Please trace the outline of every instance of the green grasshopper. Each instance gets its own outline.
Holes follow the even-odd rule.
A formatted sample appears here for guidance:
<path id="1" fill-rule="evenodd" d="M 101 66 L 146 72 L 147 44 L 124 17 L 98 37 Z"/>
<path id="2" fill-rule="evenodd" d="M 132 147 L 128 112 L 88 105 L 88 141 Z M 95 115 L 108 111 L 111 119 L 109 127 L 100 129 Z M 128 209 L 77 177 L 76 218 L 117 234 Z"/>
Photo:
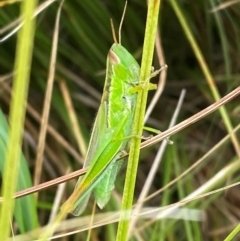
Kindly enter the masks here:
<path id="1" fill-rule="evenodd" d="M 113 44 L 108 54 L 107 63 L 107 71 L 102 99 L 93 128 L 84 168 L 90 164 L 88 171 L 83 178 L 80 177 L 75 190 L 81 190 L 81 195 L 75 204 L 72 213 L 75 215 L 79 215 L 84 211 L 92 190 L 93 192 L 97 203 L 100 208 L 103 208 L 110 199 L 111 192 L 114 187 L 116 176 L 124 160 L 117 161 L 128 147 L 129 137 L 132 133 L 131 133 L 137 95 L 137 93 L 132 93 L 134 86 L 138 83 L 140 70 L 139 66 L 135 60 L 121 44 Z"/>
<path id="2" fill-rule="evenodd" d="M 80 177 L 77 183 L 74 191 L 67 201 L 63 205 L 62 209 L 67 210 L 78 217 L 85 209 L 92 191 L 93 192 L 98 206 L 102 209 L 106 205 L 110 198 L 111 192 L 114 187 L 114 183 L 118 172 L 124 160 L 116 161 L 123 155 L 124 151 L 128 149 L 132 133 L 132 128 L 138 89 L 139 91 L 140 68 L 133 56 L 121 45 L 120 35 L 122 19 L 119 30 L 119 43 L 117 43 L 114 31 L 113 34 L 115 42 L 110 49 L 107 57 L 106 76 L 104 88 L 100 106 L 96 118 L 93 128 L 84 165 L 84 167 L 89 167 L 87 172 L 84 177 Z M 124 9 L 123 17 L 125 12 Z"/>
<path id="3" fill-rule="evenodd" d="M 72 211 L 73 215 L 80 215 L 85 209 L 92 191 L 93 191 L 97 203 L 100 208 L 103 208 L 110 199 L 111 192 L 114 187 L 116 176 L 124 160 L 117 161 L 128 147 L 128 144 L 131 133 L 137 95 L 137 93 L 134 89 L 139 80 L 140 67 L 133 57 L 122 45 L 114 43 L 108 52 L 106 76 L 103 94 L 92 132 L 84 166 L 85 167 L 90 166 L 84 177 L 80 177 L 77 183 L 75 190 L 69 199 L 77 199 L 73 197 L 79 196 L 78 200 L 74 203 L 74 207 Z"/>

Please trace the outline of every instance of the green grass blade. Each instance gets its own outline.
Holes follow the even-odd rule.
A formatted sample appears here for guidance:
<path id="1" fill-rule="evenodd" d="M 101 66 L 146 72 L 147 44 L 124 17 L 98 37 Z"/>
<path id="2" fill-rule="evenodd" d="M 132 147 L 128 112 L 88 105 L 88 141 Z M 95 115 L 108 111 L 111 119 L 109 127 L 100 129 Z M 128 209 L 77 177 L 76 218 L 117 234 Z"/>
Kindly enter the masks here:
<path id="1" fill-rule="evenodd" d="M 148 93 L 149 78 L 151 71 L 155 39 L 156 35 L 157 24 L 159 11 L 160 0 L 151 0 L 149 2 L 144 44 L 142 62 L 141 68 L 140 81 L 145 81 L 145 88 L 141 91 L 139 91 L 137 101 L 133 127 L 133 134 L 137 136 L 141 136 L 143 128 L 144 118 L 145 112 Z M 129 227 L 129 212 L 123 212 L 126 210 L 130 210 L 132 207 L 135 185 L 138 162 L 140 150 L 140 138 L 133 138 L 131 143 L 129 156 L 126 177 L 124 188 L 123 198 L 122 203 L 120 220 L 118 228 L 116 240 L 119 241 L 127 240 L 128 233 Z"/>
<path id="2" fill-rule="evenodd" d="M 30 195 L 16 200 L 15 204 L 14 215 L 21 233 L 25 233 L 26 232 L 34 229 L 38 227 L 37 216 L 37 210 L 34 197 L 33 195 Z M 1 110 L 0 111 L 0 170 L 2 174 L 4 169 L 6 159 L 7 143 L 9 138 L 8 134 L 9 130 L 8 124 Z M 25 157 L 21 154 L 20 158 L 19 173 L 18 172 L 17 186 L 16 190 L 19 191 L 27 188 L 32 186 L 30 174 Z"/>
<path id="3" fill-rule="evenodd" d="M 19 165 L 20 150 L 23 126 L 23 123 L 25 115 L 26 99 L 28 91 L 28 87 L 30 72 L 31 61 L 35 21 L 32 18 L 37 1 L 31 0 L 26 0 L 22 2 L 22 7 L 21 12 L 25 23 L 19 33 L 17 47 L 16 58 L 14 72 L 15 73 L 13 87 L 10 116 L 10 124 L 9 141 L 7 145 L 6 161 L 7 165 L 5 165 L 3 176 L 3 194 L 4 198 L 0 213 L 0 240 L 6 240 L 9 235 L 13 209 L 14 205 L 14 200 L 12 197 L 16 189 L 17 176 Z"/>

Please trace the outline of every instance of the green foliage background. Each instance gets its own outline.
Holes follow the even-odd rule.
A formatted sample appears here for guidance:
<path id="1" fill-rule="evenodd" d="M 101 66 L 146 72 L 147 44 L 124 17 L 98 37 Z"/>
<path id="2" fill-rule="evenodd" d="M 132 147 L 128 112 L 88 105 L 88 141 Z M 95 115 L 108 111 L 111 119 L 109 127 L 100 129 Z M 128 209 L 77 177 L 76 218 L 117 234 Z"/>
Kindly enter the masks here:
<path id="1" fill-rule="evenodd" d="M 59 86 L 58 80 L 64 80 L 69 88 L 71 96 L 86 143 L 88 143 L 91 127 L 100 101 L 105 75 L 105 67 L 107 52 L 113 42 L 109 19 L 113 18 L 116 30 L 120 21 L 125 0 L 112 0 L 73 1 L 65 0 L 61 14 L 60 29 L 56 70 L 56 81 L 54 86 L 50 118 L 50 122 L 72 147 L 77 150 L 77 145 L 69 118 L 68 110 L 65 105 Z M 168 70 L 167 81 L 162 95 L 147 124 L 158 129 L 165 130 L 173 113 L 182 88 L 187 89 L 187 95 L 178 120 L 179 122 L 196 113 L 214 102 L 212 95 L 191 47 L 169 1 L 162 2 L 159 26 L 162 45 Z M 239 24 L 240 6 L 236 4 L 215 12 L 210 12 L 219 2 L 211 0 L 207 1 L 179 1 L 180 6 L 203 53 L 221 95 L 224 96 L 239 85 L 240 55 Z M 161 240 L 203 240 L 207 238 L 211 240 L 222 240 L 232 229 L 239 219 L 239 202 L 238 187 L 229 190 L 225 195 L 221 193 L 205 198 L 190 206 L 203 211 L 206 218 L 200 222 L 161 220 L 153 223 L 141 232 L 142 239 Z M 219 113 L 217 111 L 203 120 L 170 138 L 176 143 L 168 147 L 152 187 L 152 192 L 163 186 L 181 173 L 194 163 L 227 134 Z M 28 101 L 37 113 L 41 114 L 49 68 L 53 34 L 58 2 L 57 1 L 37 16 L 37 20 Z M 201 168 L 184 178 L 164 193 L 147 204 L 153 206 L 163 206 L 180 200 L 206 182 L 228 164 L 236 160 L 236 154 L 232 145 L 229 141 L 219 150 L 202 163 Z M 134 56 L 140 64 L 142 50 L 146 17 L 146 1 L 130 0 L 128 6 L 122 30 L 122 43 Z M 82 166 L 49 134 L 46 142 L 45 163 L 41 181 L 44 182 L 65 174 L 65 170 L 70 166 L 72 171 L 78 169 Z M 1 86 L 3 81 L 11 86 L 12 77 L 4 78 L 12 73 L 15 56 L 16 40 L 16 34 L 0 45 L 0 107 L 7 116 L 9 112 L 9 93 Z M 39 123 L 28 111 L 26 118 L 25 132 L 23 150 L 28 163 L 30 173 L 33 175 L 36 145 L 38 139 Z M 139 194 L 158 147 L 143 150 L 142 152 L 136 191 L 136 198 Z M 40 225 L 45 225 L 55 194 L 55 187 L 39 193 L 39 219 Z M 6 35 L 1 30 L 19 16 L 19 3 L 14 3 L 0 8 L 0 37 Z M 234 127 L 239 123 L 239 97 L 226 106 L 230 118 Z M 95 234 L 101 240 L 113 240 L 111 234 L 115 232 L 116 225 L 98 228 Z M 237 169 L 228 179 L 224 176 L 220 185 L 215 184 L 214 189 L 239 180 L 239 173 Z M 124 167 L 116 184 L 117 193 L 121 195 L 124 179 Z M 119 202 L 113 200 L 105 210 L 119 209 Z M 64 199 L 70 194 L 74 186 L 75 181 L 70 181 Z M 160 67 L 156 56 L 153 65 L 156 69 Z M 89 205 L 89 214 L 93 205 Z M 156 77 L 152 82 L 158 82 Z M 139 226 L 145 223 L 139 222 Z"/>

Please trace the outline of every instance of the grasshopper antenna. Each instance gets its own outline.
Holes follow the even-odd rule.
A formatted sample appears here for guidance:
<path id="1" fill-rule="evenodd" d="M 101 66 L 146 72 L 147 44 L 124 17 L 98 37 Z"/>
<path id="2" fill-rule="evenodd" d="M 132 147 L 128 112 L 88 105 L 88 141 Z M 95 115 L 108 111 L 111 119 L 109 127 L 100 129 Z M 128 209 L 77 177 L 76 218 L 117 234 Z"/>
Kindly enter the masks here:
<path id="1" fill-rule="evenodd" d="M 116 45 L 117 43 L 118 45 L 118 42 L 116 36 L 115 30 L 114 26 L 113 21 L 114 20 L 110 19 L 111 27 L 113 38 L 113 39 Z"/>
<path id="2" fill-rule="evenodd" d="M 118 35 L 119 39 L 119 44 L 121 44 L 121 31 L 124 18 L 126 11 L 127 6 L 127 2 L 126 0 L 125 4 L 122 16 L 121 21 L 119 26 L 119 30 L 118 34 L 119 36 Z"/>
<path id="3" fill-rule="evenodd" d="M 119 39 L 119 43 L 120 45 L 121 43 L 121 31 L 124 18 L 126 11 L 127 6 L 127 2 L 126 0 L 125 4 L 121 20 L 119 27 L 118 35 Z M 117 38 L 116 35 L 114 26 L 113 21 L 111 18 L 110 20 L 112 33 L 115 44 L 118 44 Z"/>

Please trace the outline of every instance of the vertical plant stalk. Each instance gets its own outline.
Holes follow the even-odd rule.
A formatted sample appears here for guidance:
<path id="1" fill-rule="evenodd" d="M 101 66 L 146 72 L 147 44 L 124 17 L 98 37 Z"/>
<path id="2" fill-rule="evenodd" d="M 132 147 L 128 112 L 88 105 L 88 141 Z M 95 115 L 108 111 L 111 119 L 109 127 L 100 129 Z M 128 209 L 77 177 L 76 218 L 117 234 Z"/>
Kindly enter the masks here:
<path id="1" fill-rule="evenodd" d="M 229 241 L 234 240 L 234 238 L 240 231 L 240 224 L 238 224 L 231 232 L 224 240 L 225 241 Z"/>
<path id="2" fill-rule="evenodd" d="M 34 184 L 34 185 L 38 185 L 40 181 L 40 179 L 42 172 L 43 157 L 46 139 L 47 129 L 50 111 L 51 106 L 51 102 L 53 87 L 55 74 L 55 70 L 57 54 L 58 41 L 59 29 L 59 24 L 62 5 L 64 0 L 62 0 L 59 7 L 55 23 L 55 27 L 53 37 L 53 41 L 51 55 L 49 72 L 45 96 L 44 105 L 41 120 L 40 134 L 39 137 L 37 149 L 37 154 L 35 163 Z M 35 193 L 35 196 L 37 200 L 38 194 L 39 193 Z"/>
<path id="3" fill-rule="evenodd" d="M 26 0 L 22 1 L 21 12 L 24 24 L 19 33 L 16 52 L 16 58 L 14 70 L 15 75 L 14 79 L 10 115 L 10 129 L 8 146 L 7 148 L 6 163 L 3 176 L 3 194 L 4 198 L 0 213 L 0 240 L 5 240 L 9 237 L 11 220 L 12 220 L 12 214 L 14 206 L 14 200 L 12 197 L 16 189 L 16 183 L 18 176 L 18 167 L 20 159 L 20 149 L 22 141 L 22 132 L 26 109 L 26 103 L 30 73 L 30 68 L 31 64 L 35 21 L 32 17 L 38 0 Z"/>
<path id="4" fill-rule="evenodd" d="M 116 240 L 121 241 L 127 240 L 131 213 L 130 211 L 132 207 L 136 176 L 140 151 L 141 139 L 136 136 L 142 136 L 142 132 L 144 123 L 144 118 L 146 107 L 148 93 L 149 79 L 152 63 L 155 40 L 157 27 L 159 10 L 160 4 L 160 0 L 149 0 L 148 10 L 146 27 L 145 34 L 144 43 L 142 60 L 140 78 L 142 89 L 139 91 L 137 100 L 135 117 L 134 118 L 133 132 L 132 134 L 137 137 L 131 139 L 130 151 L 129 156 L 126 176 L 121 210 L 120 220 L 118 228 Z"/>

